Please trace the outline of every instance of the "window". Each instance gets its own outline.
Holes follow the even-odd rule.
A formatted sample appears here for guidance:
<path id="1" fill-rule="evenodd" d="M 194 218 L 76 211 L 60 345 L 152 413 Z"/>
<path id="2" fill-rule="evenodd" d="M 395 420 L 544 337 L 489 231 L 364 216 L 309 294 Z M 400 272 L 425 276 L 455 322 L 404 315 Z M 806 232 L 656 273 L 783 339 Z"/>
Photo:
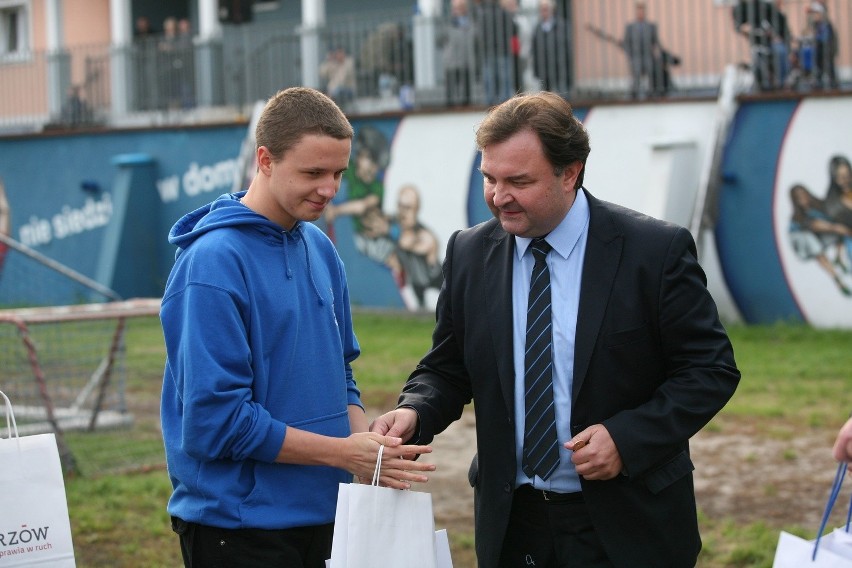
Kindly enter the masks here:
<path id="1" fill-rule="evenodd" d="M 31 47 L 29 39 L 29 3 L 21 0 L 0 0 L 0 57 L 21 56 L 30 51 Z"/>

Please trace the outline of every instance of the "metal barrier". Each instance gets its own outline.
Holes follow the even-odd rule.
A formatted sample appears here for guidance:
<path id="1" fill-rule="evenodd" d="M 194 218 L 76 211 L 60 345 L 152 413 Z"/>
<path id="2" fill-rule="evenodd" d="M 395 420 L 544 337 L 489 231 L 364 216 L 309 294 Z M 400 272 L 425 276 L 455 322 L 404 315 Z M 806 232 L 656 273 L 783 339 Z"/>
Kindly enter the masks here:
<path id="1" fill-rule="evenodd" d="M 462 35 L 449 14 L 434 18 L 412 15 L 410 6 L 354 16 L 333 17 L 319 30 L 305 30 L 293 21 L 255 21 L 248 24 L 224 25 L 222 36 L 211 40 L 157 37 L 121 47 L 107 45 L 78 47 L 54 53 L 34 52 L 0 60 L 0 132 L 100 126 L 179 124 L 246 115 L 252 104 L 287 86 L 305 84 L 305 77 L 317 76 L 304 66 L 313 61 L 304 48 L 314 36 L 320 59 L 337 47 L 353 59 L 354 86 L 340 102 L 350 114 L 449 106 L 486 106 L 506 97 L 499 87 L 508 82 L 509 92 L 547 88 L 562 92 L 573 101 L 587 103 L 621 99 L 716 97 L 725 67 L 732 64 L 753 70 L 753 92 L 799 93 L 816 89 L 847 90 L 852 79 L 852 4 L 839 0 L 826 2 L 837 40 L 835 48 L 817 53 L 810 1 L 786 0 L 787 54 L 773 49 L 777 44 L 756 37 L 777 24 L 777 16 L 762 12 L 774 4 L 761 1 L 738 15 L 728 1 L 647 0 L 647 19 L 655 23 L 662 51 L 635 69 L 625 33 L 635 15 L 633 0 L 598 1 L 574 0 L 570 20 L 565 21 L 562 35 L 548 42 L 537 40 L 538 10 L 520 10 L 511 15 L 508 36 L 499 17 L 486 18 L 480 7 L 470 9 L 471 30 L 475 35 L 473 55 L 461 67 L 451 59 L 450 44 Z M 837 75 L 818 78 L 814 69 L 826 68 L 829 61 Z M 313 86 L 325 88 L 329 76 L 322 75 Z M 494 52 L 500 61 L 493 67 Z"/>

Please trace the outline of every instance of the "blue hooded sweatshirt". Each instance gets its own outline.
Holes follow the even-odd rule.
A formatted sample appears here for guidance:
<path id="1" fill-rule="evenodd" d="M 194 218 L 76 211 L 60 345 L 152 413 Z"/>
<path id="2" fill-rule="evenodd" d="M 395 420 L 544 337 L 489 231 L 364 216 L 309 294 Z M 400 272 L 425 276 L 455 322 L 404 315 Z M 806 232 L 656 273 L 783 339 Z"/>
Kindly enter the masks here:
<path id="1" fill-rule="evenodd" d="M 338 468 L 274 463 L 290 426 L 332 437 L 349 436 L 348 404 L 361 405 L 350 364 L 361 353 L 353 331 L 344 267 L 331 241 L 312 223 L 298 222 L 290 232 L 240 203 L 243 192 L 224 195 L 180 219 L 170 231 L 169 242 L 178 246 L 175 263 L 167 282 L 160 312 L 167 354 L 161 403 L 161 418 L 169 474 L 174 490 L 168 504 L 168 513 L 189 522 L 230 529 L 245 528 L 278 529 L 333 523 L 339 483 L 353 480 L 350 473 Z"/>

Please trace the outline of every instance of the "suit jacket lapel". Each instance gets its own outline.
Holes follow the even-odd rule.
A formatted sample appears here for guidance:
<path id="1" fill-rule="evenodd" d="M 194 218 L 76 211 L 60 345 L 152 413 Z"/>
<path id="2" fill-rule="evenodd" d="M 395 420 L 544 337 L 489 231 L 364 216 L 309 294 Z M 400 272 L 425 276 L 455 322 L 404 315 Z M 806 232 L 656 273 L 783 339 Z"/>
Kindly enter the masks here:
<path id="1" fill-rule="evenodd" d="M 582 275 L 575 343 L 574 373 L 572 395 L 575 400 L 585 378 L 592 352 L 597 341 L 615 276 L 620 262 L 623 245 L 623 238 L 618 230 L 606 205 L 586 192 L 590 209 L 589 231 Z"/>
<path id="2" fill-rule="evenodd" d="M 492 344 L 497 364 L 499 378 L 508 414 L 513 415 L 514 386 L 513 335 L 512 270 L 514 247 L 513 238 L 503 230 L 499 223 L 495 223 L 494 229 L 483 241 L 483 265 L 484 281 L 483 292 L 486 296 L 486 320 L 491 330 Z"/>

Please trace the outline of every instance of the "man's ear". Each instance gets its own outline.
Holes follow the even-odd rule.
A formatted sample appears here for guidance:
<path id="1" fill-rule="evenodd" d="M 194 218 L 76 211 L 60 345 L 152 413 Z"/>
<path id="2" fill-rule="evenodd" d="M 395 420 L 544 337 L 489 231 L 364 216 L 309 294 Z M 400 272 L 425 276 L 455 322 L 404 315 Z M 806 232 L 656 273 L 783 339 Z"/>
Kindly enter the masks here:
<path id="1" fill-rule="evenodd" d="M 583 162 L 577 161 L 566 167 L 563 173 L 563 189 L 568 191 L 577 189 L 577 180 L 580 173 L 584 167 Z"/>
<path id="2" fill-rule="evenodd" d="M 271 153 L 266 146 L 259 146 L 256 151 L 256 159 L 258 170 L 267 175 L 270 173 L 273 161 Z"/>

